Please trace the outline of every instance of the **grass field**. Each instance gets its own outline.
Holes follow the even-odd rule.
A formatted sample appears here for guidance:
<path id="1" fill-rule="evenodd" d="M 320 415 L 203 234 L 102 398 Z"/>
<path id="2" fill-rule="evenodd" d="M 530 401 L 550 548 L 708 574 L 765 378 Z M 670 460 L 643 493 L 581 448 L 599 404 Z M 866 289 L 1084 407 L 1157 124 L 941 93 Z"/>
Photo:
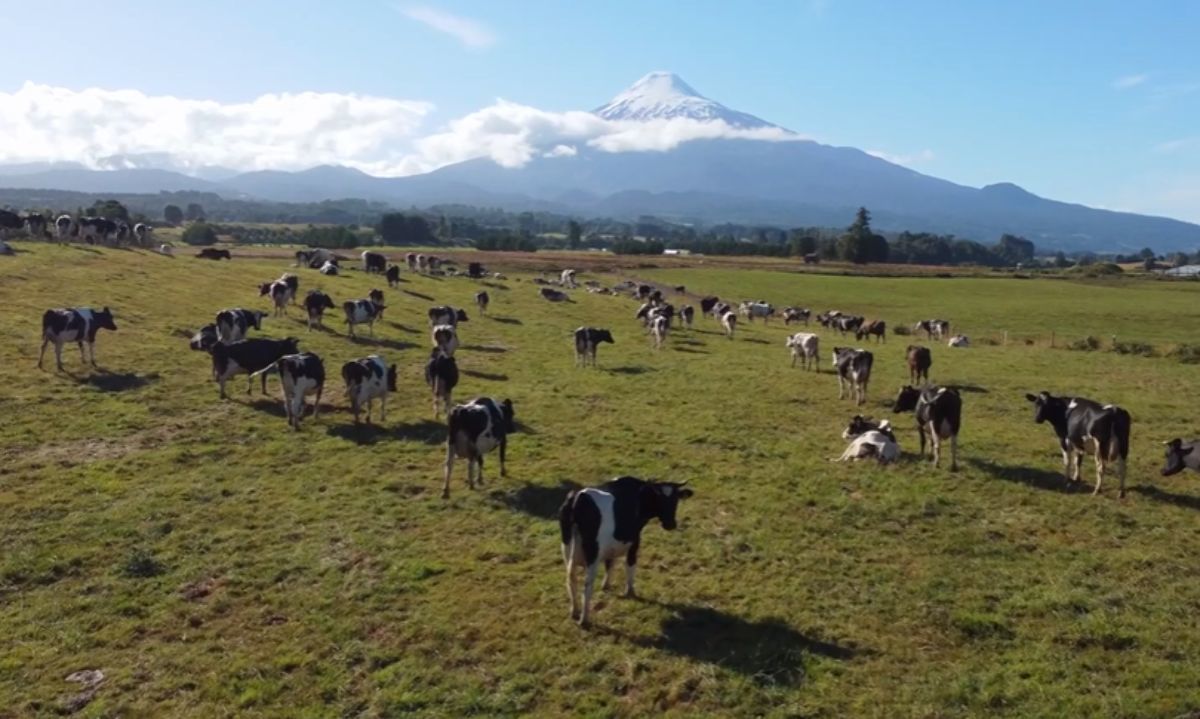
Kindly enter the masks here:
<path id="1" fill-rule="evenodd" d="M 571 305 L 547 305 L 520 271 L 490 288 L 492 311 L 461 326 L 459 399 L 482 394 L 513 398 L 522 431 L 509 442 L 509 478 L 501 479 L 490 456 L 483 490 L 467 490 L 460 461 L 448 502 L 439 498 L 444 435 L 420 375 L 428 341 L 424 310 L 435 302 L 469 306 L 476 282 L 406 276 L 404 291 L 386 291 L 388 308 L 374 340 L 349 341 L 335 314 L 328 332 L 306 332 L 300 316 L 264 322 L 264 335 L 300 337 L 332 374 L 321 418 L 292 433 L 276 396 L 246 398 L 235 379 L 230 401 L 219 401 L 206 356 L 186 349 L 189 334 L 224 306 L 263 307 L 255 285 L 288 270 L 286 258 L 215 262 L 129 251 L 21 245 L 19 256 L 0 259 L 0 522 L 5 536 L 0 556 L 0 717 L 42 716 L 64 711 L 81 688 L 63 680 L 74 671 L 99 668 L 107 677 L 77 716 L 459 716 L 572 715 L 976 717 L 1164 717 L 1200 710 L 1200 569 L 1200 486 L 1191 475 L 1160 479 L 1161 439 L 1199 434 L 1192 395 L 1198 368 L 1169 360 L 1021 344 L 934 350 L 933 380 L 964 387 L 965 415 L 957 475 L 919 463 L 911 417 L 894 417 L 906 459 L 894 467 L 832 464 L 853 405 L 839 401 L 827 357 L 837 337 L 824 332 L 820 375 L 789 368 L 782 325 L 742 327 L 731 343 L 705 318 L 656 353 L 634 320 L 632 300 L 574 292 Z M 1200 316 L 1197 285 L 1132 281 L 1098 284 L 1040 280 L 837 277 L 725 268 L 714 262 L 702 269 L 631 269 L 628 273 L 701 293 L 860 312 L 898 324 L 944 315 L 958 331 L 1110 336 L 1163 344 L 1191 341 Z M 569 622 L 555 515 L 567 489 L 624 474 L 692 482 L 697 494 L 681 506 L 679 531 L 645 530 L 636 601 L 600 594 L 590 631 Z M 1118 501 L 1113 478 L 1100 497 L 1064 489 L 1051 430 L 1034 424 L 1024 392 L 1044 389 L 1123 404 L 1135 417 L 1127 499 Z M 68 374 L 34 370 L 42 312 L 50 306 L 112 306 L 120 330 L 99 336 L 100 372 L 86 371 L 73 347 L 64 350 Z M 354 428 L 337 376 L 341 362 L 376 352 L 401 365 L 400 387 L 384 426 Z M 907 373 L 901 356 L 911 338 L 890 336 L 877 352 L 868 411 L 881 417 Z M 574 369 L 569 332 L 581 324 L 611 327 L 618 343 L 600 348 L 600 370 Z M 300 292 L 320 285 L 340 303 L 381 284 L 354 271 L 333 279 L 303 270 Z"/>

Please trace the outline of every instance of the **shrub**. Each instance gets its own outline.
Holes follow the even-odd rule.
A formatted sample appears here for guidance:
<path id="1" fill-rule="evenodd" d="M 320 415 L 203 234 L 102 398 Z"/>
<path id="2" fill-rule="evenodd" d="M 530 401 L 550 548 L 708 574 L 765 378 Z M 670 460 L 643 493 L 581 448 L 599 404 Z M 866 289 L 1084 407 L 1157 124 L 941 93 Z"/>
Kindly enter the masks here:
<path id="1" fill-rule="evenodd" d="M 1096 351 L 1100 349 L 1101 344 L 1099 339 L 1093 336 L 1088 336 L 1084 338 L 1070 343 L 1065 347 L 1069 350 L 1078 351 Z"/>
<path id="2" fill-rule="evenodd" d="M 912 335 L 912 328 L 907 325 L 900 324 L 902 325 L 895 325 L 892 329 L 893 334 L 903 336 Z"/>
<path id="3" fill-rule="evenodd" d="M 1112 346 L 1112 351 L 1119 354 L 1124 354 L 1148 357 L 1152 357 L 1156 356 L 1156 352 L 1152 346 L 1146 343 L 1138 342 L 1117 342 Z"/>
<path id="4" fill-rule="evenodd" d="M 214 227 L 204 222 L 195 222 L 187 227 L 182 234 L 182 241 L 189 245 L 214 245 L 217 241 L 217 233 Z"/>
<path id="5" fill-rule="evenodd" d="M 1184 344 L 1180 344 L 1170 351 L 1169 356 L 1184 364 L 1195 364 L 1200 363 L 1200 345 Z"/>
<path id="6" fill-rule="evenodd" d="M 121 568 L 121 572 L 124 576 L 132 578 L 147 578 L 159 575 L 165 572 L 165 566 L 150 553 L 143 549 L 137 549 L 127 558 Z"/>

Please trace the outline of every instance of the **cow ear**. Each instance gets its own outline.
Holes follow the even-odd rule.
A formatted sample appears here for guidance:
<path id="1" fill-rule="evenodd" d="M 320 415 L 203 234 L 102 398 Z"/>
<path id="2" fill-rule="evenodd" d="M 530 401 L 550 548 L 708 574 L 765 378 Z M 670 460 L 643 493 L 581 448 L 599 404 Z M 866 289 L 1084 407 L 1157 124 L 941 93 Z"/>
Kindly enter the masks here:
<path id="1" fill-rule="evenodd" d="M 1179 452 L 1181 456 L 1186 456 L 1192 453 L 1195 448 L 1195 444 L 1185 449 L 1179 448 Z"/>
<path id="2" fill-rule="evenodd" d="M 694 496 L 694 492 L 691 488 L 680 489 L 679 496 L 680 499 L 685 499 Z"/>
<path id="3" fill-rule="evenodd" d="M 1025 397 L 1027 401 L 1035 403 L 1038 401 L 1038 397 L 1032 394 L 1026 392 Z"/>

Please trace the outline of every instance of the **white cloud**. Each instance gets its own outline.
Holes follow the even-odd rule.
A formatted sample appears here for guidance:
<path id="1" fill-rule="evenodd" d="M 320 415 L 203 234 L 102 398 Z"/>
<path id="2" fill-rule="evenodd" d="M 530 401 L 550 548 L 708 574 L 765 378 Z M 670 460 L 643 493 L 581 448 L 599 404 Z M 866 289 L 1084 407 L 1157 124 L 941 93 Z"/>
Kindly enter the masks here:
<path id="1" fill-rule="evenodd" d="M 925 164 L 934 160 L 936 156 L 934 152 L 930 149 L 926 148 L 915 153 L 909 154 L 895 154 L 880 150 L 866 150 L 865 153 L 898 165 L 909 166 Z"/>
<path id="2" fill-rule="evenodd" d="M 575 146 L 561 144 L 556 146 L 542 156 L 550 158 L 557 157 L 572 157 L 577 155 L 578 151 Z"/>
<path id="3" fill-rule="evenodd" d="M 240 104 L 149 95 L 133 90 L 84 89 L 80 91 L 29 83 L 13 93 L 0 93 L 0 163 L 52 160 L 76 161 L 99 167 L 102 157 L 168 153 L 179 167 L 219 165 L 237 169 L 300 169 L 323 163 L 337 163 L 366 169 L 397 164 L 408 152 L 411 137 L 433 106 L 427 103 L 349 94 L 322 93 L 268 94 Z"/>
<path id="4" fill-rule="evenodd" d="M 477 21 L 424 5 L 408 5 L 397 8 L 405 15 L 438 31 L 452 36 L 466 47 L 480 49 L 492 46 L 496 41 L 496 36 L 489 28 Z"/>
<path id="5" fill-rule="evenodd" d="M 1124 90 L 1133 88 L 1143 84 L 1149 79 L 1147 74 L 1133 74 L 1119 77 L 1114 80 L 1112 85 L 1115 89 Z"/>
<path id="6" fill-rule="evenodd" d="M 1194 136 L 1163 142 L 1154 146 L 1154 152 L 1162 154 L 1173 154 L 1194 148 L 1200 148 L 1200 136 Z"/>

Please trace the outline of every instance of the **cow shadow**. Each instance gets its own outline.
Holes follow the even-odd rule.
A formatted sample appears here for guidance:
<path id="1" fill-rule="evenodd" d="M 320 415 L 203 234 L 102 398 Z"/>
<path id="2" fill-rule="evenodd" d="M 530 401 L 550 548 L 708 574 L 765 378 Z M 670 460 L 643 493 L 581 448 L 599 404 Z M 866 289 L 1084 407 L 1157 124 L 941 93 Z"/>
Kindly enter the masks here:
<path id="1" fill-rule="evenodd" d="M 743 338 L 742 341 L 750 343 L 759 344 L 765 344 L 763 345 L 771 344 L 771 342 L 767 340 L 759 338 Z"/>
<path id="2" fill-rule="evenodd" d="M 639 375 L 651 372 L 658 371 L 654 368 L 637 365 L 628 365 L 609 368 L 605 368 L 604 371 L 614 374 L 631 375 Z"/>
<path id="3" fill-rule="evenodd" d="M 462 345 L 460 349 L 476 352 L 487 353 L 492 354 L 508 352 L 508 349 L 504 347 L 479 345 Z"/>
<path id="4" fill-rule="evenodd" d="M 460 372 L 467 376 L 485 380 L 502 382 L 508 380 L 508 376 L 506 374 L 490 373 L 473 370 L 465 370 L 465 369 Z"/>
<path id="5" fill-rule="evenodd" d="M 540 433 L 531 426 L 517 419 L 512 420 L 515 433 L 519 433 L 534 436 L 538 435 Z"/>
<path id="6" fill-rule="evenodd" d="M 112 373 L 105 370 L 99 370 L 99 373 L 92 374 L 79 381 L 104 392 L 121 392 L 140 389 L 160 379 L 160 374 L 152 373 L 145 375 L 139 375 L 135 373 Z"/>
<path id="7" fill-rule="evenodd" d="M 276 417 L 283 418 L 287 418 L 287 412 L 283 405 L 282 400 L 274 399 L 261 398 L 255 399 L 247 400 L 247 406 L 257 411 L 272 415 Z"/>
<path id="8" fill-rule="evenodd" d="M 375 346 L 397 351 L 418 347 L 413 343 L 400 340 L 356 336 L 350 340 L 356 344 Z"/>
<path id="9" fill-rule="evenodd" d="M 569 480 L 562 480 L 555 486 L 536 485 L 527 482 L 515 491 L 492 490 L 489 495 L 491 501 L 510 510 L 545 520 L 557 519 L 561 506 L 569 492 L 579 489 L 581 485 Z"/>
<path id="10" fill-rule="evenodd" d="M 360 446 L 371 446 L 382 440 L 417 441 L 429 445 L 441 444 L 446 438 L 446 424 L 433 420 L 421 420 L 413 423 L 387 424 L 360 424 L 346 423 L 329 426 L 326 431 L 329 436 L 353 442 Z"/>
<path id="11" fill-rule="evenodd" d="M 761 686 L 790 687 L 798 686 L 805 678 L 805 657 L 815 656 L 846 662 L 870 651 L 806 635 L 779 618 L 749 620 L 728 612 L 710 607 L 638 599 L 644 603 L 654 604 L 668 610 L 670 614 L 662 620 L 658 636 L 633 638 L 632 643 L 650 649 L 666 652 L 695 661 L 720 667 L 744 676 Z"/>
<path id="12" fill-rule="evenodd" d="M 511 317 L 502 317 L 487 315 L 488 319 L 499 323 L 513 325 L 522 325 L 523 323 L 520 319 Z"/>
<path id="13" fill-rule="evenodd" d="M 944 385 L 953 388 L 962 393 L 971 393 L 988 394 L 989 390 L 981 386 L 973 384 L 964 384 L 949 382 Z"/>
<path id="14" fill-rule="evenodd" d="M 682 346 L 673 346 L 672 349 L 673 351 L 686 353 L 697 354 L 710 354 L 708 350 L 696 349 L 690 347 Z"/>
<path id="15" fill-rule="evenodd" d="M 406 289 L 401 289 L 402 292 L 411 296 L 428 301 L 435 301 L 434 297 L 421 293 Z"/>
<path id="16" fill-rule="evenodd" d="M 988 460 L 973 458 L 967 458 L 965 462 L 978 470 L 988 474 L 997 479 L 1027 485 L 1038 489 L 1066 494 L 1074 492 L 1078 483 L 1067 482 L 1062 473 L 1037 468 L 1014 465 L 1008 465 Z"/>
<path id="17" fill-rule="evenodd" d="M 406 333 L 413 334 L 418 334 L 421 332 L 419 330 L 412 328 L 400 323 L 388 321 L 386 324 L 393 328 Z"/>
<path id="18" fill-rule="evenodd" d="M 1165 491 L 1151 485 L 1130 486 L 1129 490 L 1157 501 L 1195 510 L 1200 510 L 1200 497 Z"/>
<path id="19" fill-rule="evenodd" d="M 498 289 L 504 291 L 508 291 L 510 288 L 506 285 L 497 282 L 481 281 L 480 284 L 487 287 L 492 288 Z"/>

